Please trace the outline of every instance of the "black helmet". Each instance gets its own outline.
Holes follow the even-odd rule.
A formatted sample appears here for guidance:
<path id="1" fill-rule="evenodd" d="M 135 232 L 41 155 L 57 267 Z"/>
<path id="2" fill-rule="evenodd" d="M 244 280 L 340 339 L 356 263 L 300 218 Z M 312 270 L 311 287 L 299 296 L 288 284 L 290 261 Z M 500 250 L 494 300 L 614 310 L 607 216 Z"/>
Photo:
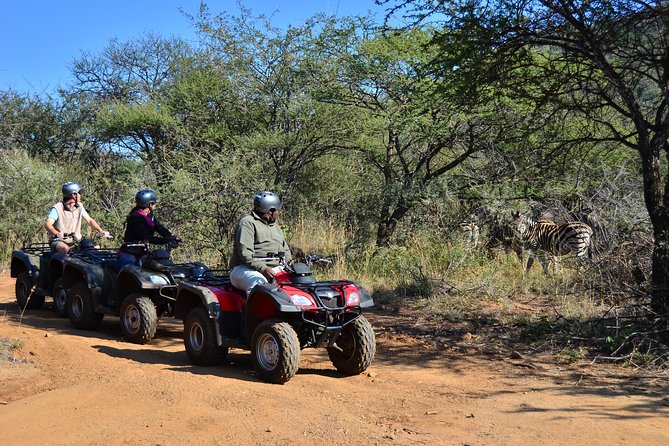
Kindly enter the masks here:
<path id="1" fill-rule="evenodd" d="M 253 203 L 255 211 L 260 214 L 264 214 L 270 211 L 270 209 L 274 209 L 281 210 L 281 201 L 278 196 L 274 192 L 268 191 L 263 191 L 255 195 Z"/>
<path id="2" fill-rule="evenodd" d="M 152 190 L 148 189 L 139 190 L 135 196 L 135 200 L 138 206 L 145 208 L 149 207 L 150 203 L 156 203 L 157 201 L 156 193 Z"/>
<path id="3" fill-rule="evenodd" d="M 77 193 L 82 193 L 83 195 L 83 190 L 78 183 L 74 182 L 68 182 L 64 184 L 63 183 L 62 190 L 63 197 L 68 197 L 72 194 Z"/>

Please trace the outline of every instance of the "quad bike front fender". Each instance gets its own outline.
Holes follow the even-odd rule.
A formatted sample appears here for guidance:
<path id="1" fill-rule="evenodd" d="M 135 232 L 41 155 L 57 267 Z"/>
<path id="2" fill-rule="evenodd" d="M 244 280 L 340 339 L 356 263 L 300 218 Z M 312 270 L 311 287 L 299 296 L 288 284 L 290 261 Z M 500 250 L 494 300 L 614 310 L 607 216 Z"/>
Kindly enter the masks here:
<path id="1" fill-rule="evenodd" d="M 255 286 L 251 291 L 246 307 L 251 314 L 267 319 L 281 313 L 299 313 L 303 311 L 301 307 L 296 306 L 292 301 L 287 293 L 280 288 L 273 284 L 266 283 Z"/>
<path id="2" fill-rule="evenodd" d="M 127 265 L 119 272 L 117 281 L 119 290 L 125 295 L 135 292 L 151 290 L 160 290 L 162 287 L 172 285 L 172 281 L 164 273 L 155 271 L 148 270 L 136 265 Z"/>
<path id="3" fill-rule="evenodd" d="M 61 277 L 64 267 L 64 262 L 67 254 L 59 253 L 54 253 L 49 261 L 48 268 L 48 289 L 52 290 L 56 280 Z"/>
<path id="4" fill-rule="evenodd" d="M 362 286 L 360 284 L 354 283 L 357 287 L 360 294 L 360 300 L 361 298 L 360 305 L 359 303 L 360 308 L 370 308 L 374 306 L 374 302 L 372 297 L 370 293 Z"/>
<path id="5" fill-rule="evenodd" d="M 198 306 L 203 306 L 206 310 L 209 317 L 215 321 L 217 321 L 221 312 L 221 306 L 216 296 L 212 290 L 206 287 L 186 282 L 182 282 L 178 287 L 175 306 L 175 318 L 185 320 L 192 309 Z M 213 324 L 215 330 L 216 342 L 219 347 L 223 344 L 222 336 L 218 322 Z"/>
<path id="6" fill-rule="evenodd" d="M 271 319 L 279 319 L 283 320 L 294 316 L 296 317 L 304 311 L 301 308 L 293 304 L 288 294 L 274 284 L 265 283 L 257 285 L 252 289 L 248 298 L 244 311 L 242 320 L 244 324 L 243 331 L 246 342 L 250 341 L 257 326 L 264 321 Z"/>

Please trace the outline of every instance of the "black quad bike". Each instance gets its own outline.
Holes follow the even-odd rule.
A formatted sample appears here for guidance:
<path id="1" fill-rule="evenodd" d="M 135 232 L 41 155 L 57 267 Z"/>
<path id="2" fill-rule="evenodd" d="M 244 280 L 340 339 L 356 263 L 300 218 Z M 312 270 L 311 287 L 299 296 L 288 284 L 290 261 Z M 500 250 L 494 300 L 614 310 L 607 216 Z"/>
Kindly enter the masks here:
<path id="1" fill-rule="evenodd" d="M 125 245 L 143 253 L 138 264 L 125 265 L 118 269 L 118 250 L 90 252 L 81 252 L 67 258 L 65 262 L 63 274 L 63 285 L 66 290 L 66 307 L 71 322 L 75 328 L 92 330 L 98 327 L 106 314 L 120 317 L 121 330 L 124 338 L 130 342 L 141 344 L 147 343 L 155 336 L 159 317 L 173 314 L 178 283 L 193 275 L 195 271 L 206 270 L 205 264 L 199 263 L 183 263 L 175 264 L 170 257 L 170 251 L 181 242 L 177 239 L 167 243 L 166 248 L 152 249 L 146 243 Z"/>
<path id="2" fill-rule="evenodd" d="M 66 234 L 61 238 L 56 238 L 51 241 L 65 241 L 71 244 L 71 249 L 67 254 L 55 252 L 51 248 L 50 243 L 34 243 L 12 252 L 10 272 L 11 277 L 16 278 L 15 291 L 17 302 L 21 309 L 38 309 L 42 307 L 47 296 L 52 296 L 54 304 L 54 309 L 60 317 L 67 317 L 65 302 L 65 290 L 62 284 L 62 274 L 65 258 L 76 253 L 98 249 L 97 246 L 100 236 L 111 240 L 112 236 L 103 236 L 96 232 L 92 238 L 84 238 L 78 239 L 72 234 Z"/>
<path id="3" fill-rule="evenodd" d="M 362 309 L 372 307 L 373 300 L 363 287 L 349 280 L 317 281 L 305 263 L 293 263 L 277 274 L 275 282 L 259 285 L 253 288 L 247 297 L 246 293 L 232 287 L 227 272 L 207 271 L 179 284 L 176 299 L 175 317 L 184 320 L 184 345 L 192 363 L 205 366 L 222 363 L 230 348 L 250 349 L 255 370 L 263 380 L 273 383 L 285 383 L 297 373 L 301 348 L 326 348 L 331 361 L 338 371 L 347 375 L 360 374 L 369 367 L 375 354 L 375 336 L 371 325 L 362 314 Z"/>

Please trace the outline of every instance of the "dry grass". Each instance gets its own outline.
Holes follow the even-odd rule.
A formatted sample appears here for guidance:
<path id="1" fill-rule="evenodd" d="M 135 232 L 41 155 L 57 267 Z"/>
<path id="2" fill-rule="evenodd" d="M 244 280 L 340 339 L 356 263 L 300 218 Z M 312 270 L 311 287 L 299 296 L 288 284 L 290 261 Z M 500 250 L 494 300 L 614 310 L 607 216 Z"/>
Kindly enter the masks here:
<path id="1" fill-rule="evenodd" d="M 345 278 L 360 282 L 372 293 L 378 308 L 416 312 L 421 320 L 436 322 L 444 330 L 445 325 L 463 327 L 494 344 L 513 341 L 513 349 L 549 352 L 560 362 L 572 362 L 578 360 L 625 362 L 638 367 L 664 368 L 669 350 L 662 336 L 667 335 L 648 318 L 647 297 L 637 285 L 630 283 L 625 266 L 629 262 L 624 259 L 602 259 L 586 271 L 577 270 L 575 259 L 563 259 L 557 272 L 545 274 L 538 261 L 528 275 L 524 275 L 516 254 L 491 253 L 479 248 L 472 248 L 460 239 L 442 240 L 437 244 L 425 237 L 416 237 L 399 246 L 377 249 L 370 245 L 351 248 L 352 235 L 332 224 L 303 222 L 293 226 L 291 243 L 307 251 L 333 255 L 336 261 L 332 269 L 315 270 L 320 279 Z"/>

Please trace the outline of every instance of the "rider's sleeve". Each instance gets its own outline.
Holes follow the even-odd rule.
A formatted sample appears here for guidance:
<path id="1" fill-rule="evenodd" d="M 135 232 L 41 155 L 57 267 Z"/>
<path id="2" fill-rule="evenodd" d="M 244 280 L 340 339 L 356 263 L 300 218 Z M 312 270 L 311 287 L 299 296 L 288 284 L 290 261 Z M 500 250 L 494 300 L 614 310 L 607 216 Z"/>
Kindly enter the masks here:
<path id="1" fill-rule="evenodd" d="M 278 242 L 279 246 L 279 251 L 283 253 L 283 259 L 288 263 L 293 260 L 293 256 L 290 252 L 290 247 L 283 236 L 283 232 L 279 226 L 275 224 L 274 229 L 274 239 Z"/>
<path id="2" fill-rule="evenodd" d="M 83 204 L 80 204 L 81 208 L 81 213 L 83 220 L 89 223 L 91 219 L 90 215 L 88 214 L 86 210 L 83 206 Z"/>
<path id="3" fill-rule="evenodd" d="M 157 232 L 161 235 L 166 238 L 173 238 L 171 232 L 156 220 L 154 220 L 154 224 L 155 224 L 154 228 L 156 232 Z"/>
<path id="4" fill-rule="evenodd" d="M 268 267 L 265 263 L 253 258 L 255 251 L 254 247 L 255 237 L 255 228 L 252 222 L 244 220 L 241 220 L 237 226 L 235 232 L 235 249 L 245 265 L 259 272 L 263 273 Z"/>
<path id="5" fill-rule="evenodd" d="M 47 220 L 51 220 L 54 222 L 58 220 L 58 213 L 55 207 L 52 207 L 49 212 L 47 216 Z"/>
<path id="6" fill-rule="evenodd" d="M 292 256 L 289 245 L 286 242 L 282 234 L 282 246 L 284 254 L 284 259 L 286 263 L 290 263 L 292 259 Z"/>

